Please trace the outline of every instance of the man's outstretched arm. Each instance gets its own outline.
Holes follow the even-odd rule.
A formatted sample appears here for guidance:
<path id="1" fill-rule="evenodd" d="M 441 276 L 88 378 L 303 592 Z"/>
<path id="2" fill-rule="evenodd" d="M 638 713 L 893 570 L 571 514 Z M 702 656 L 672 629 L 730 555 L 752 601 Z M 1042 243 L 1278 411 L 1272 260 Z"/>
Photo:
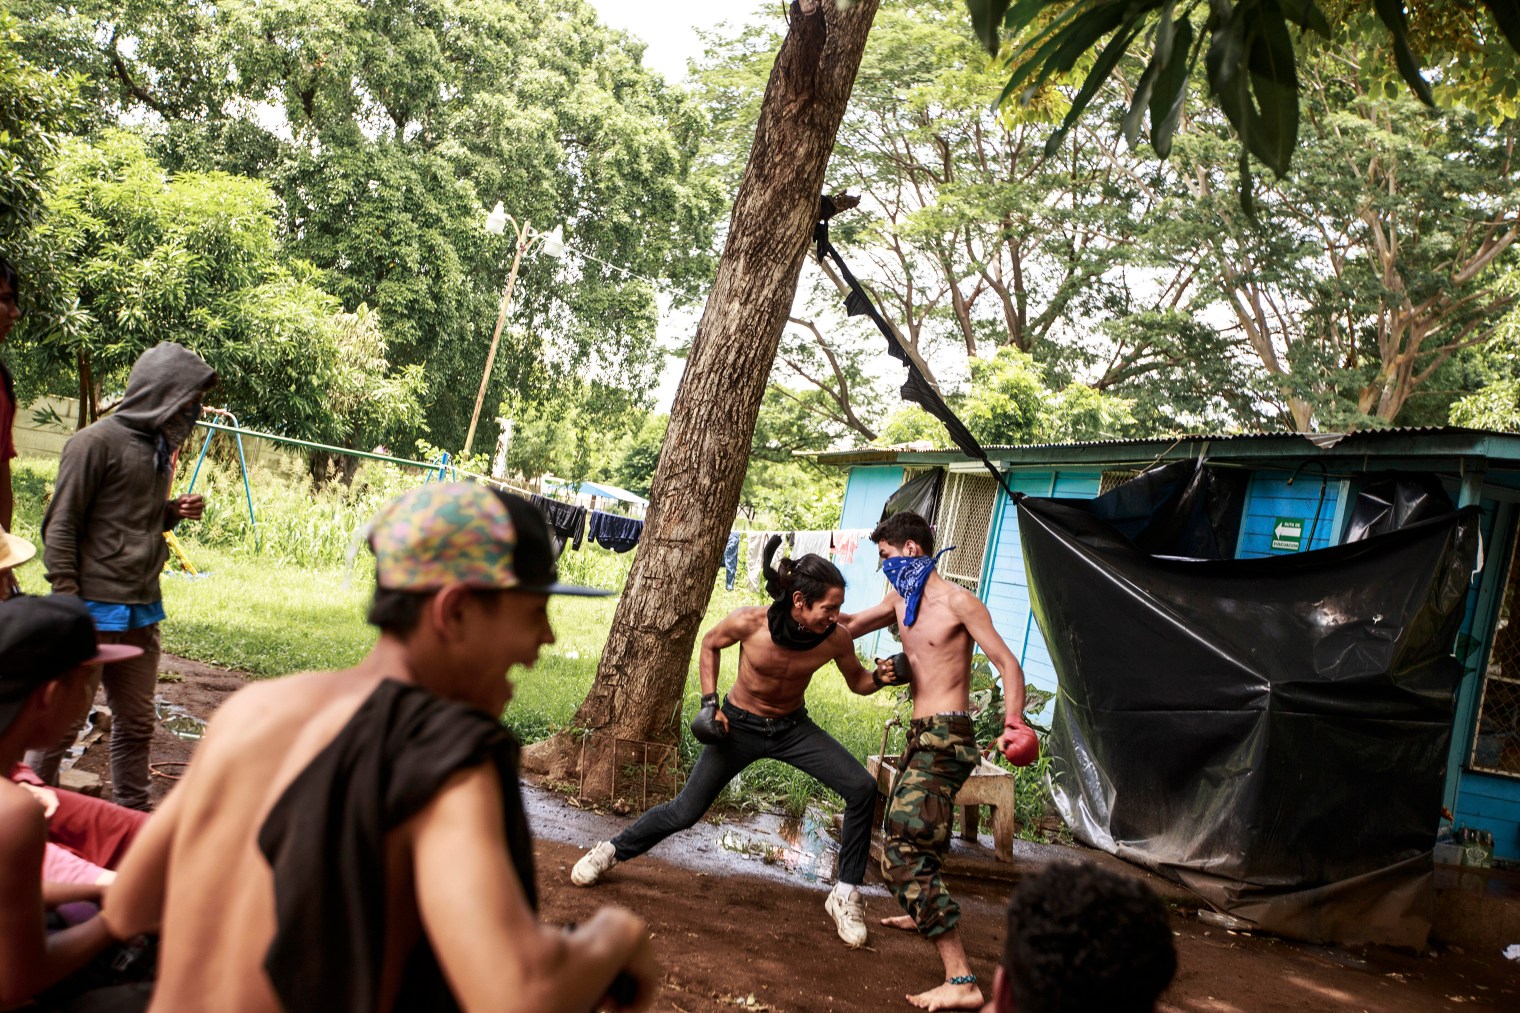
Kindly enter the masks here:
<path id="1" fill-rule="evenodd" d="M 853 641 L 848 633 L 836 634 L 839 641 L 839 650 L 834 659 L 835 663 L 852 692 L 859 695 L 868 695 L 877 691 L 880 687 L 872 676 L 871 670 L 865 667 L 854 650 Z"/>
<path id="2" fill-rule="evenodd" d="M 127 941 L 138 934 L 161 932 L 167 887 L 168 867 L 174 837 L 190 778 L 197 772 L 192 767 L 176 790 L 170 794 L 133 840 L 106 895 L 101 916 L 113 937 Z M 207 745 L 203 737 L 201 748 L 204 754 Z"/>
<path id="3" fill-rule="evenodd" d="M 888 591 L 881 601 L 857 613 L 839 615 L 839 623 L 847 628 L 851 637 L 858 638 L 868 633 L 888 627 L 896 620 L 895 602 L 900 600 L 895 591 Z"/>

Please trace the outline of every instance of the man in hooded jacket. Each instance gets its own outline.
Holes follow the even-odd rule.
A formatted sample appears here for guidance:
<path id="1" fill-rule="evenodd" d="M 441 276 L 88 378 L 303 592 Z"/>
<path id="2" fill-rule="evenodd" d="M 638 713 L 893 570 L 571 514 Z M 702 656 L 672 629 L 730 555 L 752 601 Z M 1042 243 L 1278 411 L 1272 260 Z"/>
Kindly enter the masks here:
<path id="1" fill-rule="evenodd" d="M 201 496 L 188 494 L 169 500 L 176 452 L 195 426 L 204 392 L 215 383 L 216 374 L 198 355 L 177 344 L 165 341 L 144 353 L 133 366 L 125 395 L 114 412 L 72 436 L 63 449 L 53 498 L 43 518 L 44 561 L 53 592 L 80 597 L 95 619 L 101 642 L 141 648 L 142 655 L 97 669 L 113 718 L 109 748 L 115 803 L 133 809 L 149 810 L 149 748 L 155 719 L 154 698 L 160 652 L 159 623 L 164 619 L 159 578 L 169 553 L 163 534 L 183 519 L 199 519 L 204 508 Z M 27 762 L 45 782 L 56 785 L 59 762 L 85 722 L 88 706 L 66 737 L 50 750 L 28 753 Z"/>

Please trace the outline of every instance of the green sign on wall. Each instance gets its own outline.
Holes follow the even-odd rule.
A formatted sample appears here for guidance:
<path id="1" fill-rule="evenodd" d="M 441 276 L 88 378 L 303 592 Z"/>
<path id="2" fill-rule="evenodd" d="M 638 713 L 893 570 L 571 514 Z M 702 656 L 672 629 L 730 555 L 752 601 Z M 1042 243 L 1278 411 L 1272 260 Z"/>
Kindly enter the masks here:
<path id="1" fill-rule="evenodd" d="M 1300 518 L 1286 517 L 1276 517 L 1272 531 L 1271 549 L 1282 551 L 1300 551 L 1302 547 L 1304 520 Z"/>

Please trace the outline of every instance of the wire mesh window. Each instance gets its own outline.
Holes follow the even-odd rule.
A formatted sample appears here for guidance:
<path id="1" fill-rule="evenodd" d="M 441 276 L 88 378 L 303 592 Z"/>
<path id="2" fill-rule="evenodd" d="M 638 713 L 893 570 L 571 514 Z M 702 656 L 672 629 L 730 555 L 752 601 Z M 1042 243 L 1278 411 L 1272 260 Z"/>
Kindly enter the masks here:
<path id="1" fill-rule="evenodd" d="M 978 592 L 996 498 L 997 484 L 990 475 L 954 472 L 947 476 L 936 519 L 936 549 L 952 546 L 957 548 L 945 556 L 937 569 L 943 578 L 954 581 L 972 592 Z"/>
<path id="2" fill-rule="evenodd" d="M 1138 476 L 1140 472 L 1136 470 L 1109 470 L 1101 473 L 1099 495 L 1106 494 L 1121 485 Z"/>
<path id="3" fill-rule="evenodd" d="M 1520 568 L 1512 557 L 1509 567 L 1491 652 L 1484 681 L 1482 698 L 1470 761 L 1471 769 L 1520 778 L 1520 613 Z"/>

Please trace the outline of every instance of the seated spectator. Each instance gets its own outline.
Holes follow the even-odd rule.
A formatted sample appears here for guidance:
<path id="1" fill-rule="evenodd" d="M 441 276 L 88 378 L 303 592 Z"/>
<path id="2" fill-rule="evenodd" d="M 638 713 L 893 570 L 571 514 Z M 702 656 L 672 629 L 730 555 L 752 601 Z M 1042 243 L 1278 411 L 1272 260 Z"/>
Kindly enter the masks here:
<path id="1" fill-rule="evenodd" d="M 104 889 L 114 878 L 114 870 L 132 839 L 145 821 L 148 815 L 74 792 L 49 788 L 31 768 L 19 762 L 10 767 L 9 778 L 31 793 L 41 803 L 49 829 L 43 864 L 44 902 L 51 908 L 71 901 L 86 900 L 99 904 Z M 7 597 L 6 589 L 15 586 L 9 572 L 36 556 L 33 544 L 16 536 L 0 533 L 0 601 Z"/>
<path id="2" fill-rule="evenodd" d="M 75 598 L 20 598 L 0 603 L 0 763 L 10 770 L 27 748 L 53 741 L 86 703 L 94 667 L 138 654 L 137 648 L 97 644 L 94 624 L 86 607 Z M 42 876 L 47 829 L 43 806 L 24 787 L 0 779 L 0 1007 L 22 1002 L 46 993 L 43 1008 L 55 1006 L 82 988 L 80 974 L 112 941 L 99 916 L 49 934 L 46 929 Z"/>
<path id="3" fill-rule="evenodd" d="M 44 863 L 44 899 L 51 905 L 62 902 L 50 896 L 50 889 L 59 885 L 95 886 L 81 896 L 98 902 L 102 889 L 114 880 L 116 869 L 130 844 L 148 818 L 148 814 L 123 807 L 73 791 L 50 788 L 26 764 L 18 763 L 10 769 L 9 779 L 31 793 L 42 806 L 48 826 L 48 840 Z M 74 891 L 70 891 L 69 899 L 80 899 Z"/>
<path id="4" fill-rule="evenodd" d="M 28 541 L 0 530 L 0 601 L 8 599 L 20 593 L 20 588 L 12 572 L 17 567 L 27 562 L 35 556 L 35 547 Z"/>
<path id="5" fill-rule="evenodd" d="M 982 1013 L 1149 1013 L 1176 973 L 1176 955 L 1166 907 L 1153 891 L 1141 881 L 1093 865 L 1062 862 L 1024 879 L 1011 896 L 1003 961 L 994 978 L 993 999 Z"/>
<path id="6" fill-rule="evenodd" d="M 534 663 L 541 647 L 554 642 L 547 612 L 549 594 L 588 592 L 558 585 L 545 520 L 528 501 L 471 484 L 427 484 L 383 507 L 370 535 L 378 581 L 368 617 L 381 633 L 370 653 L 351 670 L 300 674 L 241 688 L 213 716 L 184 777 L 137 839 L 107 897 L 104 915 L 118 938 L 163 927 L 154 1010 L 259 1011 L 489 1010 L 494 1013 L 646 1008 L 659 978 L 644 923 L 628 912 L 607 907 L 567 932 L 538 922 L 531 842 L 517 780 L 518 745 L 498 720 L 512 693 L 509 668 Z"/>

